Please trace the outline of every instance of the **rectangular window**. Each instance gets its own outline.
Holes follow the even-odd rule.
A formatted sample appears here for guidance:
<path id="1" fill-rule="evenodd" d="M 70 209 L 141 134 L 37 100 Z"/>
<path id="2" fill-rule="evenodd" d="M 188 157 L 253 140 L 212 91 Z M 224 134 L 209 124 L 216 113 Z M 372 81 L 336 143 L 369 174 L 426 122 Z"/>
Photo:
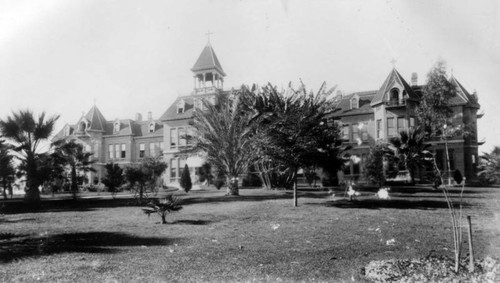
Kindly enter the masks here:
<path id="1" fill-rule="evenodd" d="M 125 144 L 121 144 L 121 158 L 126 158 L 126 146 Z"/>
<path id="2" fill-rule="evenodd" d="M 115 144 L 115 158 L 118 158 L 116 159 L 120 158 L 120 146 L 119 144 Z"/>
<path id="3" fill-rule="evenodd" d="M 164 142 L 160 142 L 160 154 L 163 154 L 164 148 Z"/>
<path id="4" fill-rule="evenodd" d="M 343 128 L 343 139 L 345 140 L 349 140 L 349 127 L 348 125 L 344 125 Z"/>
<path id="5" fill-rule="evenodd" d="M 170 147 L 173 148 L 177 147 L 178 137 L 178 135 L 177 128 L 171 128 L 170 131 Z"/>
<path id="6" fill-rule="evenodd" d="M 189 127 L 186 129 L 187 139 L 186 141 L 187 145 L 192 145 L 193 143 L 194 132 L 194 128 L 193 127 Z"/>
<path id="7" fill-rule="evenodd" d="M 377 139 L 380 139 L 381 137 L 381 120 L 377 120 L 376 123 L 376 130 L 377 134 L 376 135 Z"/>
<path id="8" fill-rule="evenodd" d="M 177 180 L 177 170 L 178 160 L 176 158 L 172 158 L 170 162 L 170 182 L 176 182 Z"/>
<path id="9" fill-rule="evenodd" d="M 160 152 L 160 143 L 158 142 L 154 142 L 156 143 L 150 143 L 149 146 L 149 153 L 151 157 L 153 157 L 157 156 Z"/>
<path id="10" fill-rule="evenodd" d="M 444 166 L 445 160 L 445 154 L 444 150 L 438 149 L 435 154 L 436 164 L 438 168 L 442 171 L 445 169 L 445 164 Z"/>
<path id="11" fill-rule="evenodd" d="M 142 142 L 139 146 L 139 158 L 144 158 L 145 156 L 145 144 L 143 143 Z"/>
<path id="12" fill-rule="evenodd" d="M 392 137 L 395 136 L 394 118 L 395 117 L 388 117 L 387 120 L 387 135 L 388 137 Z"/>
<path id="13" fill-rule="evenodd" d="M 182 127 L 180 127 L 179 129 L 178 127 L 179 141 L 179 146 L 186 146 L 186 129 Z"/>
<path id="14" fill-rule="evenodd" d="M 415 119 L 414 117 L 410 117 L 409 123 L 409 127 L 412 128 L 416 127 L 415 126 Z"/>
<path id="15" fill-rule="evenodd" d="M 363 126 L 361 130 L 362 138 L 363 141 L 367 141 L 368 139 L 368 123 L 364 123 L 362 124 Z"/>
<path id="16" fill-rule="evenodd" d="M 397 120 L 397 133 L 395 134 L 399 134 L 400 132 L 405 130 L 405 126 L 404 125 L 405 123 L 405 119 L 401 117 L 398 117 Z"/>
<path id="17" fill-rule="evenodd" d="M 454 153 L 454 149 L 448 149 L 449 157 L 450 167 L 450 171 L 453 171 L 455 168 Z"/>
<path id="18" fill-rule="evenodd" d="M 351 125 L 352 127 L 352 139 L 355 143 L 356 142 L 359 140 L 359 128 L 357 123 Z"/>
<path id="19" fill-rule="evenodd" d="M 108 145 L 108 155 L 109 159 L 113 159 L 113 152 L 114 150 L 113 145 Z"/>

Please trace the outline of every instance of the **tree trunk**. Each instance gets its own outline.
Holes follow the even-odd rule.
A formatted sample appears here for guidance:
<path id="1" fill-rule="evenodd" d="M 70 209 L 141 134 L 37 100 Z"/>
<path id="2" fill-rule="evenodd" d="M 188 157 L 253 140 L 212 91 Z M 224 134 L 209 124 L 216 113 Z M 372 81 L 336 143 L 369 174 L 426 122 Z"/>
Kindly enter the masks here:
<path id="1" fill-rule="evenodd" d="M 166 219 L 166 213 L 163 213 L 161 214 L 162 224 L 167 224 Z"/>
<path id="2" fill-rule="evenodd" d="M 27 181 L 27 190 L 25 191 L 24 202 L 31 206 L 32 208 L 37 209 L 40 207 L 40 200 L 41 202 L 40 196 L 40 192 L 37 185 L 32 183 L 32 181 Z"/>
<path id="3" fill-rule="evenodd" d="M 4 199 L 7 199 L 7 182 L 5 178 L 3 178 L 3 185 L 2 183 L 3 187 L 3 193 Z"/>
<path id="4" fill-rule="evenodd" d="M 236 177 L 232 177 L 227 179 L 227 191 L 226 195 L 232 195 L 237 196 L 239 195 L 238 178 Z"/>
<path id="5" fill-rule="evenodd" d="M 75 200 L 77 199 L 78 189 L 77 176 L 76 172 L 76 168 L 75 166 L 71 166 L 71 188 L 73 199 Z"/>
<path id="6" fill-rule="evenodd" d="M 294 207 L 296 207 L 298 206 L 298 202 L 297 187 L 297 171 L 296 169 L 293 177 L 293 189 L 294 203 Z"/>

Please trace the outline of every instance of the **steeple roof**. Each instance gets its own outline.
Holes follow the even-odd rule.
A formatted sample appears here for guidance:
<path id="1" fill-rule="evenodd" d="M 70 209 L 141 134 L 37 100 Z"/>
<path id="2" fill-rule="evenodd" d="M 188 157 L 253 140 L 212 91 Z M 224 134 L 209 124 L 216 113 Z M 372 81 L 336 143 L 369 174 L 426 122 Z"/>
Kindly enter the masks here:
<path id="1" fill-rule="evenodd" d="M 85 116 L 85 117 L 90 123 L 88 130 L 101 131 L 105 131 L 105 126 L 106 120 L 103 115 L 97 107 L 95 104 L 90 110 Z"/>
<path id="2" fill-rule="evenodd" d="M 450 79 L 450 83 L 456 87 L 457 92 L 457 96 L 451 99 L 450 99 L 449 103 L 452 104 L 468 104 L 476 107 L 479 108 L 479 105 L 477 101 L 477 98 L 471 95 L 453 75 L 452 75 Z"/>
<path id="3" fill-rule="evenodd" d="M 214 69 L 218 71 L 222 76 L 226 76 L 226 75 L 213 49 L 210 43 L 208 43 L 205 47 L 194 65 L 191 69 L 191 71 L 195 72 L 212 70 Z"/>
<path id="4" fill-rule="evenodd" d="M 389 75 L 386 79 L 381 87 L 376 94 L 371 102 L 372 107 L 378 104 L 383 102 L 386 94 L 393 88 L 395 84 L 401 85 L 404 89 L 410 100 L 418 101 L 419 97 L 413 90 L 410 86 L 403 78 L 394 67 Z"/>

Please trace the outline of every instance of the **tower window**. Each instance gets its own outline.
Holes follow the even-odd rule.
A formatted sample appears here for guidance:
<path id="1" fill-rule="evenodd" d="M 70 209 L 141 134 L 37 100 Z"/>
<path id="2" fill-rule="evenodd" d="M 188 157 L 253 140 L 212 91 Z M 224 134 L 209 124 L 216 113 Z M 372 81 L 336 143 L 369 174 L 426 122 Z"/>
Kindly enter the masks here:
<path id="1" fill-rule="evenodd" d="M 82 121 L 80 124 L 80 131 L 84 132 L 85 130 L 86 132 L 87 125 L 85 121 Z"/>

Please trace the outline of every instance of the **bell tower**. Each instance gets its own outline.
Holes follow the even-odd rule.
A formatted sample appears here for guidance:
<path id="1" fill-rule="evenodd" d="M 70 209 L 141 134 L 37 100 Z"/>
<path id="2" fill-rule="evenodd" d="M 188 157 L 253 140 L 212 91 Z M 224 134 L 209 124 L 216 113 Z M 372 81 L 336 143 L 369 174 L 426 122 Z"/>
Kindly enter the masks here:
<path id="1" fill-rule="evenodd" d="M 210 43 L 210 39 L 209 37 L 207 43 L 193 67 L 192 66 L 191 70 L 194 74 L 194 94 L 204 94 L 217 93 L 223 89 L 224 78 L 226 75 Z M 206 34 L 209 36 L 211 33 Z"/>

